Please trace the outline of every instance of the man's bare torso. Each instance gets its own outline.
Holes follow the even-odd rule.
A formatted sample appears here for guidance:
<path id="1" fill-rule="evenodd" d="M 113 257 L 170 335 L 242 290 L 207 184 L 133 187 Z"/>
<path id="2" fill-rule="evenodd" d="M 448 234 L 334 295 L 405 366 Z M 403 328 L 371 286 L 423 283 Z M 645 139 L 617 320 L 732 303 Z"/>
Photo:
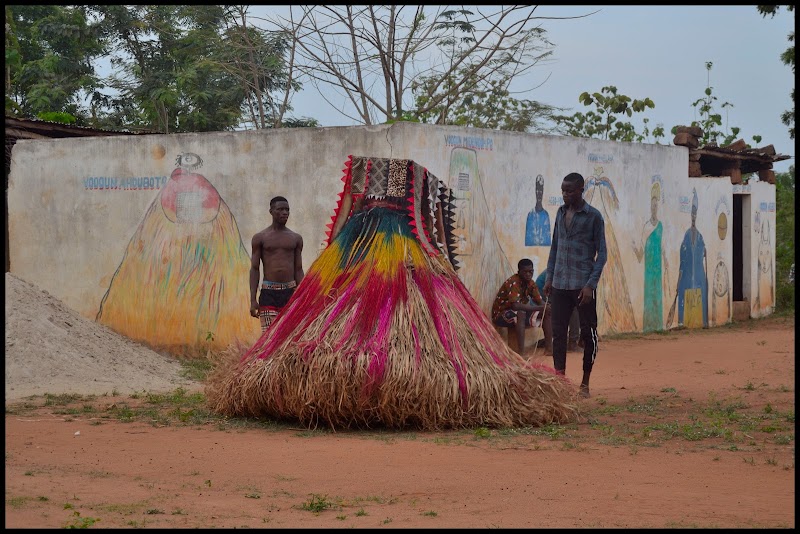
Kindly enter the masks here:
<path id="1" fill-rule="evenodd" d="M 278 230 L 267 228 L 255 235 L 253 239 L 254 245 L 258 244 L 260 248 L 260 257 L 263 270 L 263 279 L 274 282 L 287 282 L 295 279 L 295 261 L 297 249 L 301 244 L 300 235 L 287 228 Z"/>

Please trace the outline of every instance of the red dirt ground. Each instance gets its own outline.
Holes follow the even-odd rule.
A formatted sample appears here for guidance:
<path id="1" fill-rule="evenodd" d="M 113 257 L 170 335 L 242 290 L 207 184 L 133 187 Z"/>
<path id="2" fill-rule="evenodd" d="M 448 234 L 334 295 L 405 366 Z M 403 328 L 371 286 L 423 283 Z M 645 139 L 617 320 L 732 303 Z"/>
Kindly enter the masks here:
<path id="1" fill-rule="evenodd" d="M 279 427 L 239 428 L 214 424 L 161 426 L 96 417 L 97 413 L 65 415 L 40 400 L 33 411 L 6 406 L 5 528 L 59 528 L 70 525 L 98 528 L 517 528 L 795 528 L 795 332 L 794 319 L 772 318 L 708 330 L 602 340 L 592 380 L 592 398 L 582 401 L 581 419 L 575 424 L 538 429 L 425 432 L 354 431 L 336 433 Z M 580 379 L 580 355 L 569 353 L 567 375 L 575 381 Z M 97 397 L 94 402 L 100 407 L 136 399 Z M 315 505 L 332 505 L 318 512 L 303 509 Z"/>

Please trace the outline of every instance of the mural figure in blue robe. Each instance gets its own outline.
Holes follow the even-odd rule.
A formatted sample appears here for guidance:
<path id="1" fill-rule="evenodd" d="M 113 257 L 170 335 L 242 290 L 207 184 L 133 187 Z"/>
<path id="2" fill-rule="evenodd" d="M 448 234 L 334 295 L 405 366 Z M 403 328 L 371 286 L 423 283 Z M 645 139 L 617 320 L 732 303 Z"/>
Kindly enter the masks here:
<path id="1" fill-rule="evenodd" d="M 542 202 L 543 197 L 544 181 L 543 176 L 540 174 L 536 176 L 535 187 L 536 202 L 535 207 L 527 214 L 525 241 L 525 246 L 551 246 L 551 236 L 552 236 L 549 213 L 544 208 Z"/>
<path id="2" fill-rule="evenodd" d="M 691 226 L 686 232 L 680 250 L 680 265 L 676 296 L 678 316 L 678 324 L 690 328 L 708 328 L 708 283 L 706 249 L 703 238 L 696 226 L 696 219 L 698 208 L 698 196 L 694 189 L 691 210 Z M 672 322 L 675 304 L 673 304 L 668 322 Z"/>

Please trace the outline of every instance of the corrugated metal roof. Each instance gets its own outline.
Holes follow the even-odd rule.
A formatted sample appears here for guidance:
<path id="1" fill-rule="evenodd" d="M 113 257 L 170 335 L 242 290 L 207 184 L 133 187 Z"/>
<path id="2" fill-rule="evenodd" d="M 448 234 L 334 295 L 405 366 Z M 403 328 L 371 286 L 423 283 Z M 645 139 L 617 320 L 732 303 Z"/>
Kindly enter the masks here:
<path id="1" fill-rule="evenodd" d="M 82 137 L 99 136 L 126 135 L 158 134 L 161 132 L 148 131 L 111 130 L 64 124 L 56 122 L 37 119 L 20 118 L 6 115 L 5 120 L 6 136 L 21 138 L 43 138 Z"/>

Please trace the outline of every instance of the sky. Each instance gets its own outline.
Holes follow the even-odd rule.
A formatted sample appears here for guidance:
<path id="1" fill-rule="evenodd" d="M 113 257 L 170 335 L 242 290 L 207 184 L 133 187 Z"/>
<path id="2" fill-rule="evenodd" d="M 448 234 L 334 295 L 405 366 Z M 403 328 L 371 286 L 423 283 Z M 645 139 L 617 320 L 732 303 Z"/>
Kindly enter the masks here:
<path id="1" fill-rule="evenodd" d="M 540 21 L 555 46 L 552 61 L 535 67 L 514 87 L 518 89 L 536 88 L 517 96 L 568 109 L 567 115 L 592 110 L 577 101 L 582 92 L 598 92 L 605 86 L 614 85 L 619 93 L 635 99 L 651 98 L 656 106 L 631 119 L 638 127 L 637 116 L 648 117 L 650 128 L 662 123 L 668 135 L 659 142 L 671 144 L 670 128 L 675 125 L 687 125 L 700 118 L 691 104 L 702 97 L 709 81 L 718 106 L 725 102 L 732 104 L 727 110 L 727 132 L 732 126 L 741 128 L 739 136 L 752 146 L 774 145 L 776 151 L 792 158 L 774 164 L 775 172 L 787 172 L 794 163 L 795 145 L 779 116 L 793 107 L 791 96 L 795 78 L 790 66 L 783 64 L 779 56 L 791 45 L 787 38 L 794 29 L 794 14 L 783 7 L 775 17 L 762 17 L 754 5 L 720 6 L 564 6 L 548 5 L 537 8 L 536 15 L 546 17 L 568 17 L 596 13 L 581 19 Z M 356 124 L 323 100 L 310 84 L 292 100 L 295 116 L 314 117 L 323 126 L 347 126 Z M 252 6 L 252 15 L 265 16 L 286 6 Z M 761 135 L 762 141 L 756 145 L 752 135 Z M 713 63 L 710 75 L 705 66 L 708 61 Z M 725 110 L 717 106 L 726 121 Z"/>

